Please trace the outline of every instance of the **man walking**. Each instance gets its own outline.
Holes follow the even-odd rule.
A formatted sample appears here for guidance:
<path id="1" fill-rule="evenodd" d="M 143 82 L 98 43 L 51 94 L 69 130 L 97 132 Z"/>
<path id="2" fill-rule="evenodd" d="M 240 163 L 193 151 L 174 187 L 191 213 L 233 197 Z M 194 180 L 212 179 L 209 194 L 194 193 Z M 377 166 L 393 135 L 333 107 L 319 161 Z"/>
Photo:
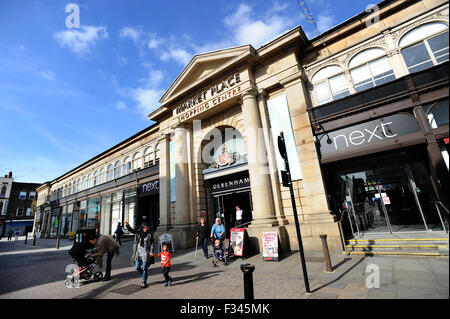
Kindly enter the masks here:
<path id="1" fill-rule="evenodd" d="M 241 210 L 239 205 L 237 205 L 236 208 L 236 218 L 235 227 L 237 227 L 242 224 L 242 221 L 243 211 Z"/>

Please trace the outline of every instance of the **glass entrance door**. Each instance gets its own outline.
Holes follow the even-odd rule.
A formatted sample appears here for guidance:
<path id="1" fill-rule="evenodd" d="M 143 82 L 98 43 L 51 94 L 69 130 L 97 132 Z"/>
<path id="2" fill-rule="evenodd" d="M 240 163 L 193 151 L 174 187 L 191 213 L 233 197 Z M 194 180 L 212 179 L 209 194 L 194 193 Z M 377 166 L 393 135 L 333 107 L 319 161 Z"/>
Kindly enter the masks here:
<path id="1" fill-rule="evenodd" d="M 340 163 L 335 163 L 328 166 L 333 190 L 333 200 L 343 205 L 335 205 L 349 210 L 355 231 L 362 232 L 407 232 L 437 230 L 442 230 L 438 216 L 432 203 L 435 199 L 435 195 L 428 170 L 426 152 L 419 147 L 415 147 L 401 151 L 390 152 L 348 160 Z"/>

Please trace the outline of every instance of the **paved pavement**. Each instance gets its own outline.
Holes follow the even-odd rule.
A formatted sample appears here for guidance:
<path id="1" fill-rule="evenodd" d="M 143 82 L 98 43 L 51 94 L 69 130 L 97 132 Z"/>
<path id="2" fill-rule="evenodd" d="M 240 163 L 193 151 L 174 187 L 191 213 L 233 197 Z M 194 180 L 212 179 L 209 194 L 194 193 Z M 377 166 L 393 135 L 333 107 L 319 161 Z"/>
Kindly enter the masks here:
<path id="1" fill-rule="evenodd" d="M 307 270 L 312 293 L 306 295 L 298 252 L 291 253 L 279 262 L 264 262 L 260 254 L 244 260 L 238 259 L 233 261 L 227 266 L 212 267 L 212 258 L 205 260 L 200 250 L 194 259 L 194 250 L 176 251 L 173 255 L 173 264 L 170 275 L 174 280 L 173 286 L 165 288 L 162 272 L 158 262 L 150 267 L 149 288 L 140 289 L 140 278 L 136 271 L 130 264 L 131 242 L 123 243 L 120 256 L 113 259 L 112 281 L 106 282 L 82 281 L 79 288 L 66 288 L 64 284 L 66 266 L 73 261 L 67 253 L 73 242 L 61 239 L 60 249 L 56 250 L 56 239 L 41 239 L 36 241 L 36 246 L 32 246 L 32 239 L 25 246 L 23 237 L 17 242 L 7 242 L 5 238 L 0 241 L 0 299 L 58 299 L 62 298 L 117 299 L 216 299 L 240 299 L 244 298 L 243 275 L 239 265 L 246 263 L 255 264 L 253 276 L 255 299 L 449 299 L 449 257 L 367 256 L 348 256 L 334 253 L 331 257 L 334 268 L 334 273 L 325 273 L 322 253 L 306 253 Z M 371 269 L 379 269 L 379 288 L 368 288 L 365 283 L 377 274 Z"/>

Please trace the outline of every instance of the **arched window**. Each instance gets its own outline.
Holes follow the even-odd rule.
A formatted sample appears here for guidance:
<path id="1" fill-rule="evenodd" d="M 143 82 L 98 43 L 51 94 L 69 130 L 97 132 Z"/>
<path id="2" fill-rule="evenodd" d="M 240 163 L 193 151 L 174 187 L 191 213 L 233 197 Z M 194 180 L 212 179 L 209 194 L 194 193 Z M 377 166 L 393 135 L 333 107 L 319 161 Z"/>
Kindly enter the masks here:
<path id="1" fill-rule="evenodd" d="M 147 148 L 144 153 L 144 168 L 147 167 L 152 166 L 154 163 L 154 150 L 153 146 L 151 146 Z"/>
<path id="2" fill-rule="evenodd" d="M 6 188 L 7 190 L 6 186 L 3 186 L 1 190 L 1 192 L 0 196 L 2 197 L 6 197 Z"/>
<path id="3" fill-rule="evenodd" d="M 342 68 L 338 66 L 334 65 L 335 66 L 329 66 L 324 68 L 319 71 L 313 76 L 312 81 L 318 102 L 319 105 L 335 100 L 342 98 L 350 94 L 347 81 Z"/>
<path id="4" fill-rule="evenodd" d="M 127 175 L 127 174 L 131 173 L 131 157 L 128 156 L 124 161 L 123 168 L 123 175 Z"/>
<path id="5" fill-rule="evenodd" d="M 121 161 L 117 161 L 115 164 L 114 173 L 114 178 L 116 179 L 120 177 L 121 175 Z"/>
<path id="6" fill-rule="evenodd" d="M 449 101 L 448 99 L 438 103 L 427 110 L 427 115 L 431 128 L 435 129 L 436 128 L 448 125 L 449 123 Z"/>
<path id="7" fill-rule="evenodd" d="M 69 183 L 68 188 L 68 195 L 72 195 L 73 194 L 72 183 Z"/>
<path id="8" fill-rule="evenodd" d="M 133 163 L 132 167 L 134 171 L 135 170 L 141 168 L 141 156 L 139 152 L 137 153 L 133 156 Z"/>
<path id="9" fill-rule="evenodd" d="M 348 66 L 356 92 L 362 91 L 375 86 L 386 83 L 395 79 L 395 76 L 387 56 L 384 50 L 380 48 L 372 48 L 363 51 L 354 56 L 350 61 Z"/>
<path id="10" fill-rule="evenodd" d="M 83 178 L 82 189 L 84 190 L 88 188 L 87 178 L 85 175 Z"/>
<path id="11" fill-rule="evenodd" d="M 65 185 L 64 188 L 64 194 L 63 195 L 64 197 L 68 195 L 68 185 Z"/>
<path id="12" fill-rule="evenodd" d="M 106 173 L 105 168 L 102 168 L 100 172 L 100 176 L 99 183 L 102 184 L 106 182 Z"/>
<path id="13" fill-rule="evenodd" d="M 422 25 L 408 32 L 400 39 L 399 44 L 406 65 L 410 73 L 417 72 L 449 60 L 449 38 L 448 25 L 441 22 L 434 22 Z"/>
<path id="14" fill-rule="evenodd" d="M 113 180 L 114 173 L 113 170 L 113 166 L 114 165 L 110 164 L 107 169 L 107 181 L 109 181 Z"/>
<path id="15" fill-rule="evenodd" d="M 81 183 L 81 178 L 79 178 L 77 184 L 76 190 L 77 192 L 81 191 L 82 186 Z"/>
<path id="16" fill-rule="evenodd" d="M 88 188 L 94 187 L 93 186 L 93 176 L 91 172 L 88 176 Z"/>
<path id="17" fill-rule="evenodd" d="M 155 149 L 155 164 L 158 164 L 160 160 L 160 146 L 158 143 Z"/>
<path id="18" fill-rule="evenodd" d="M 99 175 L 98 171 L 95 171 L 94 176 L 94 186 L 97 186 L 99 183 Z"/>

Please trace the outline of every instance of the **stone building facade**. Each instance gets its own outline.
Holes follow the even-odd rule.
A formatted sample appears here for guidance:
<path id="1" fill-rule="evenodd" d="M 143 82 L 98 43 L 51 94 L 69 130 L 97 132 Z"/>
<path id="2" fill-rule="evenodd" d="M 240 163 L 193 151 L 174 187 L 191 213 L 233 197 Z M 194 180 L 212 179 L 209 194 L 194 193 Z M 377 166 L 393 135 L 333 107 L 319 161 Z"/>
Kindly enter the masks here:
<path id="1" fill-rule="evenodd" d="M 38 187 L 41 215 L 39 228 L 45 231 L 55 227 L 55 215 L 68 216 L 68 205 L 75 204 L 70 213 L 87 211 L 85 227 L 99 223 L 101 233 L 112 233 L 113 221 L 131 220 L 131 211 L 126 209 L 125 190 L 135 189 L 138 209 L 133 212 L 136 225 L 157 201 L 157 218 L 148 213 L 157 234 L 171 233 L 177 250 L 195 246 L 195 226 L 203 216 L 211 225 L 216 217 L 220 217 L 228 232 L 236 223 L 235 210 L 238 205 L 244 212 L 243 222 L 254 250 L 260 253 L 263 233 L 267 231 L 277 231 L 282 251 L 299 249 L 289 189 L 282 185 L 279 171 L 284 168 L 275 141 L 281 131 L 286 137 L 298 215 L 305 250 L 322 250 L 319 234 L 327 234 L 330 250 L 342 250 L 341 234 L 338 222 L 342 209 L 334 202 L 341 201 L 327 175 L 326 156 L 321 145 L 321 136 L 335 130 L 362 123 L 368 118 L 377 119 L 375 112 L 368 115 L 365 103 L 355 105 L 348 114 L 348 100 L 380 88 L 388 87 L 393 94 L 402 92 L 397 82 L 420 71 L 413 68 L 422 65 L 424 70 L 438 70 L 434 88 L 428 88 L 436 93 L 433 101 L 443 101 L 448 93 L 448 73 L 438 68 L 448 64 L 448 45 L 438 49 L 441 53 L 437 56 L 427 40 L 448 32 L 448 6 L 444 1 L 422 0 L 387 0 L 378 4 L 376 24 L 372 13 L 364 12 L 310 40 L 299 26 L 257 49 L 247 45 L 196 55 L 192 59 L 161 98 L 161 106 L 148 116 L 155 124 L 60 177 Z M 422 43 L 432 56 L 430 65 L 425 61 L 411 65 L 418 58 L 406 56 L 412 46 Z M 145 183 L 158 180 L 158 194 L 140 206 L 140 194 Z M 426 37 L 416 41 L 407 33 L 432 21 L 440 24 L 424 26 Z M 445 138 L 445 124 L 441 128 L 424 138 Z M 441 167 L 434 172 L 439 180 L 449 172 Z M 91 213 L 93 217 L 89 217 L 89 200 L 97 198 Z M 352 142 L 359 144 L 362 138 L 352 134 Z M 359 149 L 352 153 L 351 157 L 362 154 Z M 390 99 L 391 108 L 395 108 L 395 99 Z M 435 149 L 431 157 L 439 157 Z M 118 190 L 124 191 L 119 199 Z M 117 167 L 123 167 L 117 175 Z"/>

